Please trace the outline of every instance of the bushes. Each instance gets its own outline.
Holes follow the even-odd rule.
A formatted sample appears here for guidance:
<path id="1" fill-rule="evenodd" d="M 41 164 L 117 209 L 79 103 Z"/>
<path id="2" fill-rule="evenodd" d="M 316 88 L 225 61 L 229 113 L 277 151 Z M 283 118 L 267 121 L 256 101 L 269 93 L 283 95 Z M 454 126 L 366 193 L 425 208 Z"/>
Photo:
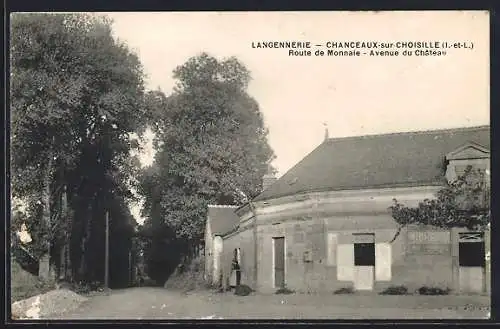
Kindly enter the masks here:
<path id="1" fill-rule="evenodd" d="M 422 286 L 415 291 L 415 294 L 424 295 L 448 295 L 451 291 L 452 290 L 448 288 L 444 289 L 438 287 L 434 287 Z M 391 286 L 385 289 L 384 291 L 380 292 L 380 295 L 409 295 L 412 293 L 409 293 L 408 288 L 402 285 L 400 286 Z"/>
<path id="2" fill-rule="evenodd" d="M 58 283 L 56 286 L 70 290 L 78 294 L 80 294 L 84 295 L 96 292 L 101 292 L 105 290 L 104 284 L 99 281 L 92 281 L 90 282 L 80 282 L 76 283 L 76 282 L 71 284 L 69 283 Z"/>
<path id="3" fill-rule="evenodd" d="M 244 285 L 240 285 L 235 287 L 235 290 L 234 294 L 240 296 L 246 296 L 253 292 L 254 290 L 249 287 L 250 286 Z"/>
<path id="4" fill-rule="evenodd" d="M 279 289 L 274 293 L 277 294 L 293 294 L 296 292 L 285 287 L 284 287 Z"/>
<path id="5" fill-rule="evenodd" d="M 434 287 L 422 286 L 415 291 L 415 294 L 422 295 L 448 295 L 452 290 L 448 288 L 444 289 L 438 287 Z M 380 292 L 380 295 L 409 295 L 413 294 L 409 292 L 407 287 L 402 285 L 400 286 L 391 286 L 385 289 L 384 291 Z"/>
<path id="6" fill-rule="evenodd" d="M 430 287 L 424 286 L 417 289 L 418 294 L 423 295 L 448 295 L 451 291 L 452 290 L 448 288 L 444 289 L 437 287 Z"/>
<path id="7" fill-rule="evenodd" d="M 382 295 L 407 295 L 408 293 L 408 288 L 404 286 L 391 286 L 387 288 L 383 291 L 379 293 Z"/>
<path id="8" fill-rule="evenodd" d="M 334 294 L 352 294 L 356 291 L 351 287 L 345 287 L 338 289 L 335 291 L 334 290 Z"/>

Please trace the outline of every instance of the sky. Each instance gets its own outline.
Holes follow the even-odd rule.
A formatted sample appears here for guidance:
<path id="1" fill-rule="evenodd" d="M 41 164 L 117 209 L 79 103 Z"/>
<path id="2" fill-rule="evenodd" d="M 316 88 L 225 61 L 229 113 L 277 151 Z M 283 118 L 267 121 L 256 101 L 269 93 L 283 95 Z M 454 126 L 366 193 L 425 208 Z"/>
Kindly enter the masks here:
<path id="1" fill-rule="evenodd" d="M 169 94 L 175 82 L 172 78 L 172 70 L 193 56 L 206 52 L 220 59 L 235 56 L 250 70 L 252 77 L 248 92 L 259 103 L 269 134 L 269 142 L 277 157 L 273 164 L 278 170 L 278 177 L 282 175 L 324 140 L 326 123 L 330 137 L 337 137 L 482 125 L 489 124 L 489 13 L 460 11 L 428 12 L 177 12 L 105 13 L 114 20 L 113 28 L 115 36 L 126 43 L 138 54 L 147 75 L 147 89 L 160 89 Z M 288 56 L 288 49 L 254 49 L 251 44 L 264 41 L 308 41 L 314 44 L 324 44 L 329 41 L 361 41 L 394 42 L 398 41 L 455 42 L 467 42 L 473 45 L 473 49 L 448 49 L 446 56 L 371 56 L 349 57 L 319 56 Z M 154 153 L 149 142 L 141 159 L 145 165 L 151 163 Z"/>

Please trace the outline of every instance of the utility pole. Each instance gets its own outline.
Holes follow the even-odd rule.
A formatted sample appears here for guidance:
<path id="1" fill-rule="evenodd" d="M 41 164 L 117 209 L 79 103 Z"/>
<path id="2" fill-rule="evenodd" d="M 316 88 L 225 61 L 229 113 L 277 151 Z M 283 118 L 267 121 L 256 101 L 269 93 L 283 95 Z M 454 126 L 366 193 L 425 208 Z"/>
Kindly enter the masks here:
<path id="1" fill-rule="evenodd" d="M 106 223 L 105 232 L 105 274 L 104 283 L 105 289 L 109 289 L 109 213 L 110 212 L 106 211 L 105 218 L 105 225 Z"/>

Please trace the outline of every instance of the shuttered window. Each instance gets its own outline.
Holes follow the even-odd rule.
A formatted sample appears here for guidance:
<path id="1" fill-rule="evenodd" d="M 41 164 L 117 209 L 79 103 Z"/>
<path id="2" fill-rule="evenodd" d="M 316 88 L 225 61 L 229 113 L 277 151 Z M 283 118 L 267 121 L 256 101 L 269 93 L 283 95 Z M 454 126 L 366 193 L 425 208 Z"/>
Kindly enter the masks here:
<path id="1" fill-rule="evenodd" d="M 378 281 L 390 281 L 392 276 L 392 251 L 390 243 L 377 243 L 375 246 L 375 279 Z"/>
<path id="2" fill-rule="evenodd" d="M 354 253 L 353 244 L 339 244 L 337 247 L 337 279 L 340 281 L 354 281 Z"/>
<path id="3" fill-rule="evenodd" d="M 328 233 L 327 238 L 327 265 L 330 266 L 335 266 L 336 264 L 336 259 L 337 243 L 338 239 L 336 233 Z"/>

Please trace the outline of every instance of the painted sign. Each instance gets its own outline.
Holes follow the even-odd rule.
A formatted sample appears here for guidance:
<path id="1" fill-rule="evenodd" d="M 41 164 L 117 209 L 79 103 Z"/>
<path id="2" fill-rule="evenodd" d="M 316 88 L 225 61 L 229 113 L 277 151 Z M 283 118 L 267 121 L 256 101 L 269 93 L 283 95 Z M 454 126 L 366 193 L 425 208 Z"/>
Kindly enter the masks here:
<path id="1" fill-rule="evenodd" d="M 409 244 L 407 247 L 407 252 L 410 254 L 423 254 L 438 255 L 442 255 L 451 254 L 451 244 Z"/>
<path id="2" fill-rule="evenodd" d="M 408 231 L 408 243 L 411 244 L 450 244 L 450 231 Z"/>

